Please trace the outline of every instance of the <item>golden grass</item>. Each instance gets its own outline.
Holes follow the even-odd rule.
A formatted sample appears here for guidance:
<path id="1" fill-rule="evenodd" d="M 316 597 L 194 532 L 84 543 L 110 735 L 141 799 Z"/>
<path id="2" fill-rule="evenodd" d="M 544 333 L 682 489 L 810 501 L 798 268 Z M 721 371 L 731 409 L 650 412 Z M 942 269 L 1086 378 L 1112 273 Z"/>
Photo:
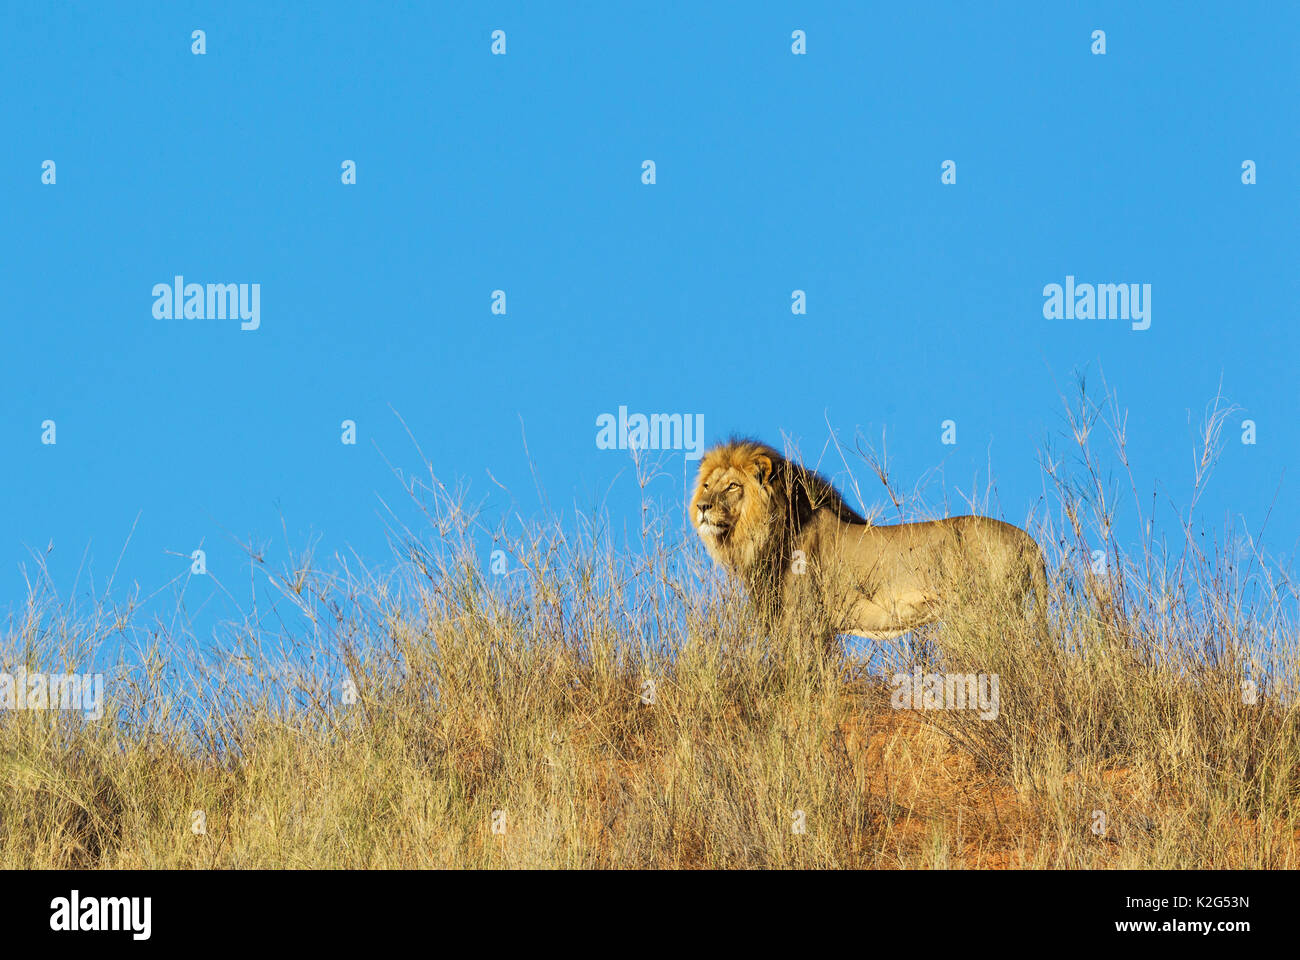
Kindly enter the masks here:
<path id="1" fill-rule="evenodd" d="M 327 577 L 302 560 L 269 577 L 282 606 L 232 627 L 220 653 L 103 603 L 83 617 L 35 587 L 22 615 L 4 634 L 0 665 L 57 673 L 82 669 L 95 645 L 122 638 L 148 648 L 110 674 L 103 718 L 62 711 L 0 710 L 0 866 L 23 868 L 477 867 L 710 868 L 1300 867 L 1296 642 L 1271 582 L 1254 609 L 1247 598 L 1260 582 L 1240 577 L 1229 560 L 1188 552 L 1176 563 L 1117 559 L 1099 592 L 1081 514 L 1099 499 L 1059 481 L 1061 534 L 1047 524 L 1035 531 L 1056 554 L 1051 643 L 1026 634 L 1021 616 L 948 621 L 924 635 L 925 669 L 998 675 L 1001 709 L 991 722 L 970 711 L 893 710 L 886 680 L 809 640 L 763 637 L 734 589 L 712 577 L 694 544 L 673 548 L 653 510 L 642 516 L 645 550 L 614 551 L 599 534 L 576 538 L 557 524 L 494 542 L 511 556 L 506 576 L 488 573 L 481 528 L 433 480 L 407 488 L 431 515 L 429 534 L 400 537 L 402 564 L 389 574 L 353 573 L 341 559 Z M 885 651 L 899 671 L 911 670 L 910 650 Z M 1256 703 L 1242 695 L 1246 679 L 1259 684 Z M 1092 519 L 1109 525 L 1111 506 Z"/>

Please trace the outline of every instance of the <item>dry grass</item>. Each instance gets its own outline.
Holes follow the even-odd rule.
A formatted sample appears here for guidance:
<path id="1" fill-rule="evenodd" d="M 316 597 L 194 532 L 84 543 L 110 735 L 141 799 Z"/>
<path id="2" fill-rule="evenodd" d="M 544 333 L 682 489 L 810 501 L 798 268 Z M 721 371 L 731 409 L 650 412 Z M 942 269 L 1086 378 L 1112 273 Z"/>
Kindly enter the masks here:
<path id="1" fill-rule="evenodd" d="M 327 575 L 302 557 L 277 574 L 250 558 L 278 595 L 229 628 L 227 647 L 216 652 L 171 623 L 137 624 L 138 612 L 98 602 L 87 616 L 51 599 L 39 579 L 0 647 L 5 670 L 76 671 L 110 639 L 138 652 L 110 674 L 103 718 L 53 711 L 0 711 L 0 865 L 7 867 L 759 867 L 1300 867 L 1296 636 L 1280 612 L 1293 600 L 1256 569 L 1247 576 L 1231 543 L 1206 557 L 1188 515 L 1178 556 L 1147 545 L 1135 564 L 1108 540 L 1115 506 L 1087 438 L 1097 411 L 1084 403 L 1074 422 L 1082 481 L 1067 480 L 1059 463 L 1045 465 L 1058 517 L 1035 528 L 1054 556 L 1052 644 L 1027 634 L 1013 611 L 989 623 L 952 619 L 923 637 L 927 670 L 998 674 L 1001 710 L 992 722 L 969 711 L 892 710 L 885 678 L 807 641 L 761 636 L 740 597 L 710 573 L 693 543 L 677 548 L 651 505 L 643 512 L 638 545 L 614 551 L 607 535 L 556 524 L 493 538 L 510 557 L 507 575 L 489 573 L 481 525 L 431 476 L 406 488 L 430 519 L 421 537 L 398 530 L 399 567 L 381 576 L 338 559 Z M 1110 555 L 1109 575 L 1095 575 L 1089 538 Z M 908 672 L 909 647 L 877 652 Z M 1256 703 L 1242 702 L 1245 680 L 1258 683 Z M 1213 412 L 1207 422 L 1206 451 L 1218 441 Z M 1121 425 L 1110 424 L 1125 466 Z"/>

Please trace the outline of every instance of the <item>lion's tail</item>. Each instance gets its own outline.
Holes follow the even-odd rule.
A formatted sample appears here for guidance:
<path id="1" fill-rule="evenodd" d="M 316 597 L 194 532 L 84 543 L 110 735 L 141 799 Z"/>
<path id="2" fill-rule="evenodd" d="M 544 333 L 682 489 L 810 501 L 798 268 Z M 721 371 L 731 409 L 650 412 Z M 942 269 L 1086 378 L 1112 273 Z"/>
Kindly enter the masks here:
<path id="1" fill-rule="evenodd" d="M 1047 614 L 1049 591 L 1045 560 L 1041 548 L 1036 548 L 1031 563 L 1031 570 L 1032 586 L 1034 597 L 1034 620 L 1036 628 L 1044 639 L 1050 636 Z"/>

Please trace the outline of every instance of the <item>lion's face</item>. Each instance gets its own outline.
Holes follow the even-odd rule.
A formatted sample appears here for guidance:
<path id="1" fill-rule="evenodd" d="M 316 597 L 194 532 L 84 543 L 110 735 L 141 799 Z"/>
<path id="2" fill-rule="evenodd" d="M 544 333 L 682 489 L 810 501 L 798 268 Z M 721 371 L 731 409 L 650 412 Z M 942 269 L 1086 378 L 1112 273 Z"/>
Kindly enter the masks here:
<path id="1" fill-rule="evenodd" d="M 765 485 L 772 469 L 772 459 L 764 453 L 731 447 L 710 451 L 701 462 L 690 510 L 695 529 L 710 552 L 730 554 L 734 559 L 734 551 L 758 545 L 754 541 L 764 539 L 770 523 L 771 496 Z"/>
<path id="2" fill-rule="evenodd" d="M 757 491 L 745 488 L 756 486 L 752 478 L 733 467 L 714 469 L 706 478 L 702 473 L 698 480 L 692 506 L 694 520 L 698 533 L 706 539 L 722 539 L 732 532 L 743 511 L 743 506 L 747 495 L 752 498 Z"/>

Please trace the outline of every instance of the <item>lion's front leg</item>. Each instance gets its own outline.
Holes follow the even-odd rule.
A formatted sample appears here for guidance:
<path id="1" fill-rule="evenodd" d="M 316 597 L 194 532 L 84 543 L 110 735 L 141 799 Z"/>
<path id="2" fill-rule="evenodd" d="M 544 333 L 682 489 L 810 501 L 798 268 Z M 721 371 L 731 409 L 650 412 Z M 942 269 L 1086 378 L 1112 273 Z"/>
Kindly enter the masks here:
<path id="1" fill-rule="evenodd" d="M 783 585 L 780 613 L 776 626 L 780 635 L 788 639 L 803 642 L 810 640 L 830 651 L 834 648 L 837 633 L 835 611 L 827 602 L 815 576 L 807 574 L 789 576 Z"/>
<path id="2" fill-rule="evenodd" d="M 925 591 L 913 590 L 898 593 L 885 598 L 858 593 L 853 599 L 843 619 L 842 632 L 851 633 L 875 640 L 886 640 L 895 638 L 905 632 L 935 621 L 938 617 L 938 597 Z"/>

